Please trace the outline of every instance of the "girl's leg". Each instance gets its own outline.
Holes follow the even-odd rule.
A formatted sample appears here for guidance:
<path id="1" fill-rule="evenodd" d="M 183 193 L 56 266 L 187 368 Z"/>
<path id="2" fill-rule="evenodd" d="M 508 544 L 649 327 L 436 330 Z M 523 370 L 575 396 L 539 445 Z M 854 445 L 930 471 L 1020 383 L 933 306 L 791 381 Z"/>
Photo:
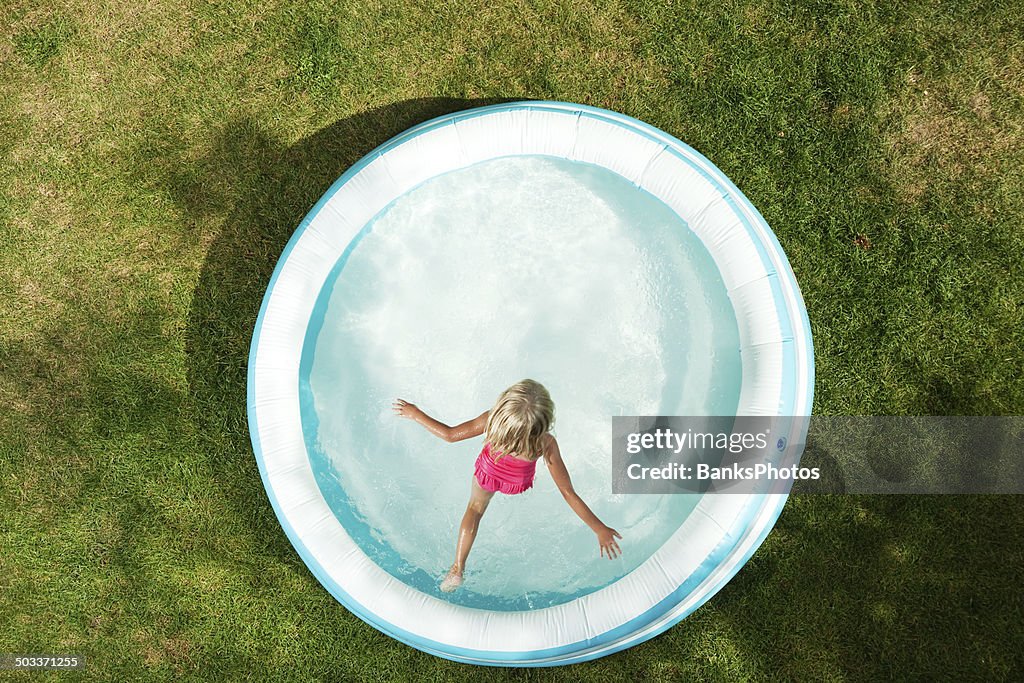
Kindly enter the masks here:
<path id="1" fill-rule="evenodd" d="M 471 496 L 461 524 L 458 539 L 455 562 L 440 587 L 442 591 L 451 592 L 461 585 L 466 561 L 475 539 L 480 520 L 494 494 L 493 492 L 485 491 L 473 477 Z"/>

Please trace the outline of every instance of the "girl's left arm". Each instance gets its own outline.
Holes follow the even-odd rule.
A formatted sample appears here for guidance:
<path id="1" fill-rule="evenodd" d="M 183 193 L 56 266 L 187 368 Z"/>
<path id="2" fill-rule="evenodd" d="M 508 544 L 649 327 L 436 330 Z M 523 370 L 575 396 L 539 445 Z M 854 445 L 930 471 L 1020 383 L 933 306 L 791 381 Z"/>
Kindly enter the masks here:
<path id="1" fill-rule="evenodd" d="M 591 530 L 596 534 L 599 545 L 601 555 L 613 559 L 621 555 L 621 550 L 615 538 L 623 538 L 616 530 L 604 524 L 575 491 L 568 471 L 561 456 L 557 441 L 550 433 L 544 455 L 555 484 L 570 507 Z"/>
<path id="2" fill-rule="evenodd" d="M 478 436 L 484 433 L 489 412 L 486 411 L 477 417 L 454 426 L 449 426 L 428 415 L 418 407 L 401 399 L 396 399 L 392 406 L 394 414 L 414 420 L 436 436 L 450 443 L 459 441 Z"/>

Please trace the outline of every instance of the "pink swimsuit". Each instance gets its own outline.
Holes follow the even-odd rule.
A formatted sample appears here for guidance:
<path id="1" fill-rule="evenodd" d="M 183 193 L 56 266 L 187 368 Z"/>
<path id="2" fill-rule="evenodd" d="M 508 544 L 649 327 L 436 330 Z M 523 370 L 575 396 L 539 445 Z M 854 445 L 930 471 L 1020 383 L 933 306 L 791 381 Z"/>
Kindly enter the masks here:
<path id="1" fill-rule="evenodd" d="M 496 463 L 489 442 L 485 444 L 475 463 L 475 474 L 477 481 L 484 490 L 492 492 L 500 492 L 511 495 L 521 493 L 533 486 L 536 466 L 536 461 L 527 461 L 505 454 Z"/>

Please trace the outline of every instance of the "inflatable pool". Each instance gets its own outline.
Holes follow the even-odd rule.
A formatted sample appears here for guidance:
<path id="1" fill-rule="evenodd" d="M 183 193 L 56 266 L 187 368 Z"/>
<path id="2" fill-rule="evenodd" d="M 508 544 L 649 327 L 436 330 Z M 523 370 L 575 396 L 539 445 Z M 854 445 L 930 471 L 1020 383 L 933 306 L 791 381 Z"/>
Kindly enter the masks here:
<path id="1" fill-rule="evenodd" d="M 248 367 L 248 414 L 253 446 L 266 491 L 285 532 L 311 571 L 335 598 L 366 622 L 413 647 L 450 659 L 484 665 L 543 666 L 584 661 L 619 651 L 663 632 L 709 599 L 738 571 L 767 535 L 785 504 L 786 493 L 619 495 L 611 493 L 611 415 L 810 415 L 813 387 L 813 352 L 807 316 L 795 277 L 773 232 L 739 190 L 702 155 L 662 131 L 617 113 L 569 103 L 523 102 L 485 107 L 440 117 L 410 129 L 371 152 L 336 181 L 298 226 L 276 266 L 257 319 Z M 577 491 L 606 522 L 623 533 L 623 555 L 612 562 L 599 557 L 592 533 L 569 512 L 541 465 L 535 489 L 516 497 L 496 496 L 481 525 L 462 589 L 447 595 L 436 587 L 450 563 L 480 441 L 446 444 L 390 414 L 390 401 L 401 395 L 452 425 L 488 409 L 502 389 L 525 376 L 543 381 L 556 401 L 556 435 Z M 806 422 L 794 421 L 777 458 L 798 461 Z"/>

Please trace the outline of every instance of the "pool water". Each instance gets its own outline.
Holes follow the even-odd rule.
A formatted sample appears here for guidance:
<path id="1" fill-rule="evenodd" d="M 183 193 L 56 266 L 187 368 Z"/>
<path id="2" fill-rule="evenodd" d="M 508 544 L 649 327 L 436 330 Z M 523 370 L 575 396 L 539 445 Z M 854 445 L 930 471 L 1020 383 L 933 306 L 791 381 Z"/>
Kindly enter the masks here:
<path id="1" fill-rule="evenodd" d="M 301 416 L 314 474 L 327 502 L 356 543 L 388 573 L 423 592 L 461 605 L 502 610 L 534 609 L 566 602 L 608 585 L 638 567 L 672 535 L 697 503 L 696 495 L 615 495 L 611 493 L 611 415 L 716 415 L 736 413 L 741 377 L 737 323 L 722 280 L 707 250 L 674 211 L 622 177 L 599 167 L 550 157 L 520 156 L 488 161 L 431 179 L 386 207 L 353 239 L 320 292 L 303 348 L 300 376 Z M 576 489 L 600 518 L 622 534 L 620 559 L 600 558 L 596 538 L 563 501 L 541 461 L 534 489 L 517 496 L 495 495 L 481 523 L 462 589 L 447 595 L 436 588 L 451 563 L 481 437 L 450 445 L 390 411 L 392 399 L 401 396 L 447 424 L 456 424 L 488 410 L 504 387 L 528 376 L 547 386 L 557 407 L 554 432 Z"/>

